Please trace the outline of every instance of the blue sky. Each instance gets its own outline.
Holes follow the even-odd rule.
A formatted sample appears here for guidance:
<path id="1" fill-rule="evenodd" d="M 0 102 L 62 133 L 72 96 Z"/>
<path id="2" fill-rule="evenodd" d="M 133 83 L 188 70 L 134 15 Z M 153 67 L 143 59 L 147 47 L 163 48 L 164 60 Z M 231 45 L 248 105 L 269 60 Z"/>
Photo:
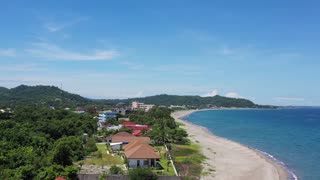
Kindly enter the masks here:
<path id="1" fill-rule="evenodd" d="M 208 96 L 218 94 L 223 96 L 248 98 L 259 104 L 292 105 L 320 105 L 320 70 L 320 29 L 319 18 L 320 1 L 255 1 L 213 1 L 170 0 L 152 1 L 148 0 L 126 1 L 51 1 L 6 1 L 0 0 L 0 85 L 11 88 L 21 84 L 32 85 L 42 84 L 60 86 L 65 90 L 92 98 L 117 98 L 136 97 L 160 94 L 195 95 Z"/>

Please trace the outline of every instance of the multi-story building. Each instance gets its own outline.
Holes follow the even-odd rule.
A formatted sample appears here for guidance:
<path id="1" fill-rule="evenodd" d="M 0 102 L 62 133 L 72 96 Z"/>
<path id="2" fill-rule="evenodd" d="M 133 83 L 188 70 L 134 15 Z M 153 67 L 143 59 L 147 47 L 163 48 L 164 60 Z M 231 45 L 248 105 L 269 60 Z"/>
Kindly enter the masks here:
<path id="1" fill-rule="evenodd" d="M 146 112 L 148 111 L 156 105 L 150 104 L 145 104 L 137 101 L 133 101 L 132 104 L 132 110 L 144 110 Z"/>
<path id="2" fill-rule="evenodd" d="M 117 118 L 117 113 L 115 112 L 110 111 L 106 111 L 102 113 L 100 113 L 98 118 L 100 119 L 98 120 L 107 121 L 109 119 L 113 118 Z"/>

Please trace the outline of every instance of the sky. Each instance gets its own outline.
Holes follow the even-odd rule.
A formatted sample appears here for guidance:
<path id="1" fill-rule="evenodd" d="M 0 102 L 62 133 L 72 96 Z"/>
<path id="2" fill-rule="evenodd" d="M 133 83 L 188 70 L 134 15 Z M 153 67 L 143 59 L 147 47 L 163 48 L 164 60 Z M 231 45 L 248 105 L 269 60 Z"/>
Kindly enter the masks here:
<path id="1" fill-rule="evenodd" d="M 214 96 L 218 94 L 223 96 L 249 99 L 259 104 L 284 105 L 297 105 L 320 106 L 320 43 L 320 1 L 272 0 L 265 1 L 250 0 L 235 1 L 221 0 L 203 0 L 199 1 L 189 0 L 136 0 L 64 1 L 43 0 L 31 1 L 0 0 L 0 86 L 12 88 L 21 84 L 30 85 L 52 85 L 60 87 L 64 90 L 91 98 L 117 98 L 140 97 L 161 94 Z"/>

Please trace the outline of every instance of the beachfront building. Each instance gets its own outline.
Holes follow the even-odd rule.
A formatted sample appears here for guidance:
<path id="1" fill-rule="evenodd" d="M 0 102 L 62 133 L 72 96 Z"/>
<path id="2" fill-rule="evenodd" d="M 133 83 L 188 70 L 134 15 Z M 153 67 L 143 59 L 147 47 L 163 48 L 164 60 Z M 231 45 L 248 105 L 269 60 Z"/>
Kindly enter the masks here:
<path id="1" fill-rule="evenodd" d="M 130 168 L 143 167 L 156 167 L 157 165 L 157 163 L 160 159 L 160 155 L 158 151 L 153 147 L 147 144 L 143 143 L 139 141 L 135 141 L 128 144 L 123 147 L 125 156 L 128 161 L 128 167 Z"/>
<path id="2" fill-rule="evenodd" d="M 132 110 L 145 110 L 143 111 L 147 112 L 156 105 L 151 104 L 147 104 L 136 101 L 133 101 L 131 106 Z"/>

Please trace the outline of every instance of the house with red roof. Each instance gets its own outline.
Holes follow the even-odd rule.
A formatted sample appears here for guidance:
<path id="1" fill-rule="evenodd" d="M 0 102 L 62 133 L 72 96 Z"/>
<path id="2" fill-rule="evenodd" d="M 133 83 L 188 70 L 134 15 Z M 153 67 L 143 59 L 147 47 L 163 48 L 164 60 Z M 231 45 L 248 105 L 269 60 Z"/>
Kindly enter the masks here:
<path id="1" fill-rule="evenodd" d="M 125 156 L 128 161 L 128 166 L 131 167 L 153 167 L 157 166 L 157 163 L 160 159 L 160 153 L 153 147 L 147 144 L 143 143 L 139 141 L 135 141 L 128 144 L 123 147 Z"/>
<path id="2" fill-rule="evenodd" d="M 151 130 L 151 127 L 147 125 L 143 125 L 137 124 L 134 122 L 129 122 L 131 121 L 122 123 L 122 126 L 126 127 L 132 130 L 133 131 L 133 135 L 136 136 L 140 136 L 142 135 L 142 131 L 144 130 L 147 131 Z"/>
<path id="3" fill-rule="evenodd" d="M 58 177 L 54 180 L 66 180 L 66 179 L 62 177 Z"/>
<path id="4" fill-rule="evenodd" d="M 109 144 L 113 150 L 119 150 L 123 147 L 122 146 L 130 143 L 136 141 L 146 144 L 150 143 L 150 141 L 151 141 L 149 137 L 137 137 L 127 132 L 120 132 L 116 134 L 108 137 L 107 136 L 106 140 Z"/>

